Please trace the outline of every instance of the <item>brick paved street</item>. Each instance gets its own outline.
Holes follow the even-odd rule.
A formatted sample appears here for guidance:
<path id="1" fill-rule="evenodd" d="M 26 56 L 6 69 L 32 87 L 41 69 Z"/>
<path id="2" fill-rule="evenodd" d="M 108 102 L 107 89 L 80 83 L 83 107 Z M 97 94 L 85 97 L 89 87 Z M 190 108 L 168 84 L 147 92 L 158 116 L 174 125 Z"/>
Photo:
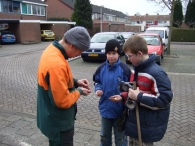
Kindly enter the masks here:
<path id="1" fill-rule="evenodd" d="M 17 145 L 22 146 L 40 145 L 44 146 L 48 145 L 47 139 L 42 135 L 36 127 L 36 93 L 37 85 L 36 78 L 37 68 L 40 56 L 43 50 L 50 42 L 44 42 L 44 43 L 28 45 L 13 45 L 9 46 L 7 45 L 0 48 L 0 146 L 13 146 Z M 167 145 L 168 146 L 176 145 L 181 146 L 195 146 L 195 107 L 194 109 L 195 101 L 195 92 L 194 88 L 195 80 L 195 45 L 183 45 L 171 44 L 171 56 L 167 55 L 164 58 L 162 62 L 162 66 L 168 74 L 172 82 L 174 93 L 174 98 L 171 107 L 171 112 L 167 132 L 162 141 L 155 143 L 159 146 Z M 78 101 L 78 109 L 75 133 L 75 146 L 90 145 L 98 146 L 100 119 L 98 108 L 98 98 L 92 92 L 88 97 L 82 96 Z M 92 89 L 93 89 L 92 76 L 95 70 L 100 63 L 91 62 L 83 62 L 82 59 L 76 59 L 70 62 L 71 68 L 75 77 L 78 78 L 86 78 L 90 80 Z M 124 61 L 124 57 L 121 57 L 122 61 Z"/>

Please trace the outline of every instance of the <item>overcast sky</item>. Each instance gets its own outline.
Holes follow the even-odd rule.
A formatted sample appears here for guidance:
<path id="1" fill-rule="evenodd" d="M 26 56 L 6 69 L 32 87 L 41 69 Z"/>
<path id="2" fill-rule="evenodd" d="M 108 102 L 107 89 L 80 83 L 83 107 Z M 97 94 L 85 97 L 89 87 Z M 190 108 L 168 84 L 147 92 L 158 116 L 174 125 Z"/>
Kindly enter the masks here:
<path id="1" fill-rule="evenodd" d="M 156 4 L 151 2 L 147 2 L 147 0 L 90 0 L 92 4 L 100 6 L 103 5 L 104 7 L 123 12 L 124 14 L 133 15 L 137 13 L 137 12 L 141 14 L 141 15 L 145 15 L 147 12 L 150 15 L 156 15 L 158 12 L 160 16 L 161 15 L 167 15 L 171 12 L 167 9 L 163 9 L 165 10 L 161 11 L 161 7 L 157 6 Z"/>

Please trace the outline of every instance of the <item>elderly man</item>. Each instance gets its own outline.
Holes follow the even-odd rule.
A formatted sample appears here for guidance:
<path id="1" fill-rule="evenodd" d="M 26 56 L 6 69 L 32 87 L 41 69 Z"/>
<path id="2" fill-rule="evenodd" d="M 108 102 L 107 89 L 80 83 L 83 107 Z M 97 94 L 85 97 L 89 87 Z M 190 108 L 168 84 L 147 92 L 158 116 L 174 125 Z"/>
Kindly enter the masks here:
<path id="1" fill-rule="evenodd" d="M 38 76 L 37 105 L 37 125 L 43 134 L 49 138 L 49 146 L 73 146 L 74 124 L 75 116 L 77 111 L 77 107 L 76 102 L 79 98 L 81 94 L 85 96 L 91 93 L 88 80 L 86 79 L 82 79 L 78 80 L 73 77 L 69 64 L 67 60 L 69 58 L 79 56 L 84 51 L 88 50 L 90 45 L 90 36 L 88 32 L 85 28 L 81 27 L 74 27 L 66 32 L 63 38 L 59 42 L 55 40 L 45 49 L 40 59 L 38 70 Z"/>

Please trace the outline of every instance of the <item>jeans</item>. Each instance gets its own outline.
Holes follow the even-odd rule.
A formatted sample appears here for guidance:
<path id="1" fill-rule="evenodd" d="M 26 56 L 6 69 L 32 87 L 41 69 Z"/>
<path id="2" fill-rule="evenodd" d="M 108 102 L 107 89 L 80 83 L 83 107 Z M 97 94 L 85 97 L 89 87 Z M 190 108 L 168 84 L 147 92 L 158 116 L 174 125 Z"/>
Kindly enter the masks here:
<path id="1" fill-rule="evenodd" d="M 60 142 L 53 141 L 49 140 L 49 146 L 73 146 L 73 139 L 74 131 L 74 127 L 69 130 L 67 131 L 61 131 L 60 134 Z"/>
<path id="2" fill-rule="evenodd" d="M 123 141 L 123 139 L 124 131 L 119 131 L 118 128 L 118 120 L 120 119 L 116 118 L 112 119 L 110 118 L 106 118 L 102 117 L 101 120 L 101 130 L 100 137 L 101 135 L 100 142 L 100 146 L 112 146 L 112 129 L 114 130 L 115 146 L 121 146 Z"/>

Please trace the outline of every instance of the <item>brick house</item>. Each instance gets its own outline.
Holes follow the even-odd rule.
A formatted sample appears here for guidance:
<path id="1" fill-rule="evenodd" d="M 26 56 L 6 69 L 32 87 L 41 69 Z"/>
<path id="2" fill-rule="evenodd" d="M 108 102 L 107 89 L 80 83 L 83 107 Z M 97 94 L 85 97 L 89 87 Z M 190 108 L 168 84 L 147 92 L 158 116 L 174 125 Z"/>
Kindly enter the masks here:
<path id="1" fill-rule="evenodd" d="M 130 31 L 130 29 L 128 25 L 130 25 L 131 22 L 129 16 L 128 16 L 121 12 L 107 8 L 95 5 L 92 4 L 92 12 L 93 28 L 94 28 L 91 33 L 91 35 L 92 35 L 97 32 L 104 31 Z M 47 4 L 48 5 L 47 10 L 47 18 L 57 17 L 60 18 L 67 18 L 70 20 L 71 20 L 71 16 L 74 11 L 74 4 L 76 0 L 45 0 L 45 4 Z M 58 8 L 57 10 L 55 9 Z"/>
<path id="2" fill-rule="evenodd" d="M 40 35 L 41 29 L 50 29 L 54 31 L 57 36 L 62 37 L 64 32 L 68 30 L 71 27 L 69 26 L 76 23 L 72 22 L 58 22 L 46 21 L 47 19 L 47 7 L 48 5 L 44 2 L 40 0 L 0 0 L 0 29 L 2 29 L 6 28 L 13 32 L 15 35 L 18 43 L 41 42 L 41 37 Z"/>
<path id="3" fill-rule="evenodd" d="M 150 26 L 156 25 L 163 26 L 169 26 L 170 24 L 170 14 L 168 15 L 158 15 L 160 14 L 154 15 L 148 15 L 150 14 L 142 15 L 136 15 L 136 14 L 132 16 L 129 16 L 131 20 L 131 24 L 134 25 L 142 25 L 146 28 Z"/>

